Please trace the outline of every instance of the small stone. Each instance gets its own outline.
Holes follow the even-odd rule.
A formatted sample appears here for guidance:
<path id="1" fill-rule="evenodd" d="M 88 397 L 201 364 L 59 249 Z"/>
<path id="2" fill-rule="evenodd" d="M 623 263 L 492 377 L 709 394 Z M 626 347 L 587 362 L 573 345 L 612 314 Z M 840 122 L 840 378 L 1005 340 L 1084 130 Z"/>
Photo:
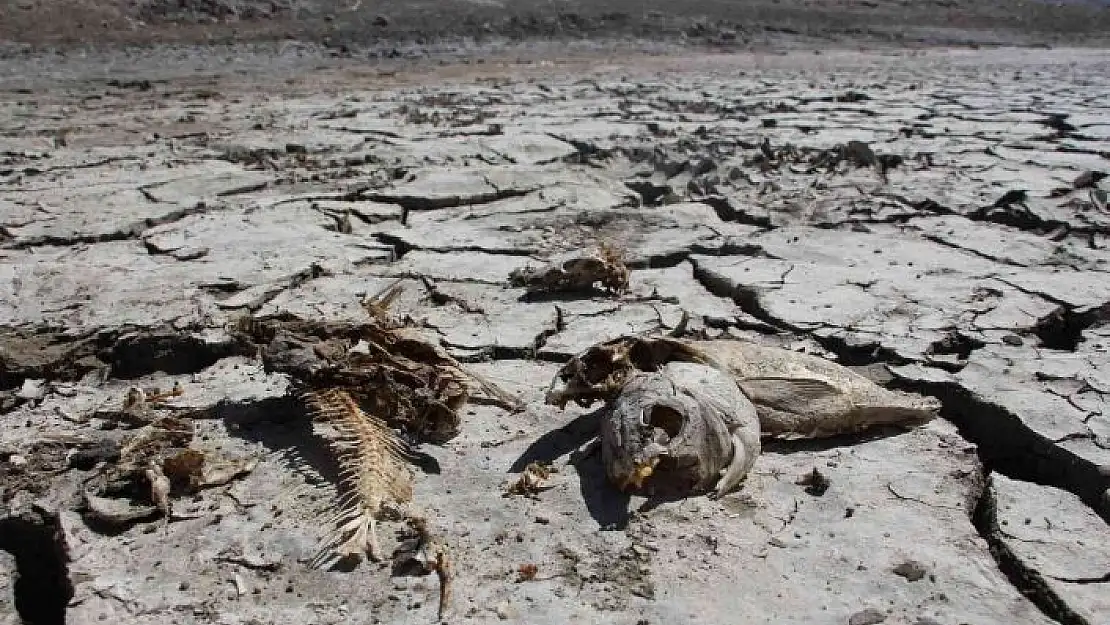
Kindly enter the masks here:
<path id="1" fill-rule="evenodd" d="M 507 620 L 513 616 L 514 611 L 508 601 L 503 601 L 494 606 L 494 611 L 501 620 Z"/>
<path id="2" fill-rule="evenodd" d="M 25 379 L 17 396 L 21 399 L 32 401 L 38 400 L 45 396 L 45 380 Z"/>
<path id="3" fill-rule="evenodd" d="M 849 618 L 848 625 L 875 625 L 886 620 L 886 614 L 874 608 L 868 608 L 855 613 Z"/>
<path id="4" fill-rule="evenodd" d="M 926 575 L 927 570 L 923 564 L 914 560 L 906 560 L 893 568 L 893 572 L 911 582 L 915 582 L 921 580 Z"/>

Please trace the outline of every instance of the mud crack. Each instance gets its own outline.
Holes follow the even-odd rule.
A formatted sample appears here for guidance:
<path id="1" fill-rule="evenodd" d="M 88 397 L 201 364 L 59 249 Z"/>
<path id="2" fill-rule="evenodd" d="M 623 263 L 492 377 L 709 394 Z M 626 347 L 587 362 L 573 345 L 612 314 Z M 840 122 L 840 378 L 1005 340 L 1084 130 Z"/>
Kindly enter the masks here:
<path id="1" fill-rule="evenodd" d="M 67 604 L 75 592 L 68 573 L 68 563 L 69 559 L 62 529 L 57 517 L 45 515 L 39 519 L 11 517 L 0 520 L 0 550 L 10 553 L 15 559 L 17 576 L 14 587 L 15 608 L 23 623 L 30 625 L 65 625 Z"/>

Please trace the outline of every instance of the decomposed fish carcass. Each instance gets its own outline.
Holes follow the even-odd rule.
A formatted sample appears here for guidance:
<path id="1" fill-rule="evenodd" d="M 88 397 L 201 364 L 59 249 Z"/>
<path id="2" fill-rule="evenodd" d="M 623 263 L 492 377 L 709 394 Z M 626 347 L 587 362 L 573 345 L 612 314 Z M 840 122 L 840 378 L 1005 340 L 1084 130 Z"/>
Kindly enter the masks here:
<path id="1" fill-rule="evenodd" d="M 739 483 L 760 451 L 758 434 L 787 438 L 814 438 L 857 432 L 878 426 L 909 426 L 924 423 L 937 416 L 941 404 L 934 398 L 887 389 L 842 366 L 817 356 L 735 340 L 697 341 L 626 336 L 596 344 L 570 360 L 558 373 L 546 396 L 547 403 L 562 406 L 571 401 L 586 407 L 600 400 L 610 405 L 601 430 L 604 459 L 610 479 L 622 488 L 640 485 L 650 476 L 666 469 L 669 477 L 652 481 L 658 486 L 664 483 L 691 493 L 711 488 L 720 496 Z"/>

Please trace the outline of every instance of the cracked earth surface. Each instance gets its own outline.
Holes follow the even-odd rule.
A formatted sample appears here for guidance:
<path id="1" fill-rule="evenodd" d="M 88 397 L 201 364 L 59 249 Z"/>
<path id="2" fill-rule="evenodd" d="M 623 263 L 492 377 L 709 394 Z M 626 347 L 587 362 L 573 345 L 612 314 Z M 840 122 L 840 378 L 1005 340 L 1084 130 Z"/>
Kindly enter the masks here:
<path id="1" fill-rule="evenodd" d="M 315 571 L 305 564 L 322 532 L 330 495 L 320 476 L 287 461 L 290 448 L 307 457 L 324 453 L 283 401 L 288 382 L 234 347 L 226 326 L 243 313 L 359 321 L 359 299 L 400 279 L 406 289 L 394 306 L 440 345 L 527 404 L 517 415 L 481 403 L 467 407 L 458 438 L 421 449 L 439 461 L 439 473 L 417 472 L 415 499 L 453 551 L 456 582 L 452 621 L 554 623 L 1110 623 L 1110 324 L 1110 180 L 1110 55 L 1094 50 L 688 56 L 599 64 L 496 65 L 430 77 L 391 76 L 360 69 L 149 82 L 64 82 L 0 91 L 0 469 L 7 480 L 0 509 L 0 622 L 74 623 L 430 622 L 435 619 L 436 578 L 391 577 L 388 567 L 365 564 L 351 571 Z M 573 454 L 591 436 L 589 413 L 543 405 L 543 390 L 562 361 L 593 343 L 627 333 L 663 333 L 675 328 L 686 313 L 688 336 L 745 338 L 833 358 L 890 386 L 934 395 L 944 402 L 943 417 L 917 430 L 827 441 L 768 444 L 741 490 L 717 502 L 701 497 L 649 507 L 608 487 L 598 460 Z M 87 526 L 74 508 L 83 469 L 67 464 L 66 447 L 112 434 L 99 409 L 119 403 L 130 385 L 169 387 L 184 389 L 169 405 L 192 409 L 205 448 L 262 459 L 248 476 L 182 501 L 173 523 L 142 522 L 109 534 Z M 597 243 L 618 246 L 632 271 L 629 293 L 532 299 L 507 283 L 510 272 Z M 532 460 L 550 460 L 559 470 L 537 499 L 503 497 L 504 486 Z M 831 483 L 819 496 L 795 482 L 816 467 Z"/>

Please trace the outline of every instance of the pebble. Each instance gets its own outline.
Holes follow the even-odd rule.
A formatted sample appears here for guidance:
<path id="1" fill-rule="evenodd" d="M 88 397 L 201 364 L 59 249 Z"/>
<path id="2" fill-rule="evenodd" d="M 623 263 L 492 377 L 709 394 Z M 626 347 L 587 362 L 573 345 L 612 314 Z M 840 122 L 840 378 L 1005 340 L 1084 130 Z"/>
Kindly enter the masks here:
<path id="1" fill-rule="evenodd" d="M 848 621 L 848 625 L 874 625 L 886 621 L 886 614 L 874 608 L 868 608 L 852 614 Z"/>
<path id="2" fill-rule="evenodd" d="M 911 582 L 919 581 L 926 575 L 927 571 L 926 567 L 920 562 L 913 560 L 906 560 L 893 568 L 893 572 Z"/>

